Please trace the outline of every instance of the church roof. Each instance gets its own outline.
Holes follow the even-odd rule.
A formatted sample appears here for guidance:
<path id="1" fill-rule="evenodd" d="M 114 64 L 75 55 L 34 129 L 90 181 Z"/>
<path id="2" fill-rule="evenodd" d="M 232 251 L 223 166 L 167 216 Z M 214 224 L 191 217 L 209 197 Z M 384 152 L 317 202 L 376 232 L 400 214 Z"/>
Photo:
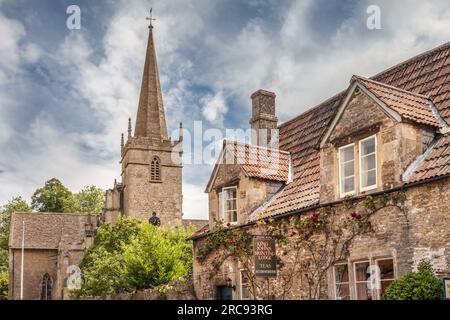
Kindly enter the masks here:
<path id="1" fill-rule="evenodd" d="M 150 25 L 146 52 L 145 61 L 138 107 L 134 137 L 147 137 L 159 140 L 167 140 L 168 138 L 161 88 L 155 47 L 153 39 L 153 26 Z"/>
<path id="2" fill-rule="evenodd" d="M 342 100 L 345 96 L 345 92 L 341 92 L 308 111 L 279 126 L 280 148 L 291 153 L 294 171 L 294 181 L 287 185 L 281 193 L 276 196 L 265 211 L 265 216 L 274 216 L 295 211 L 319 204 L 320 176 L 320 153 L 319 144 L 335 115 Z M 440 116 L 446 123 L 450 125 L 450 42 L 405 61 L 380 73 L 366 81 L 367 85 L 379 90 L 380 94 L 387 89 L 387 86 L 396 87 L 395 94 L 407 100 L 409 104 L 421 106 L 409 117 L 435 124 L 428 111 L 424 112 L 424 101 L 425 97 L 432 101 Z M 450 169 L 450 163 L 437 162 L 440 169 L 434 168 L 422 177 L 431 178 Z M 412 109 L 402 110 L 406 116 Z M 410 91 L 404 95 L 400 94 L 401 90 Z M 387 85 L 382 87 L 373 81 Z M 447 147 L 444 154 L 450 154 Z M 448 139 L 447 135 L 440 139 Z M 441 161 L 445 156 L 440 155 Z"/>
<path id="3" fill-rule="evenodd" d="M 97 217 L 92 215 L 84 214 L 64 213 L 18 212 L 14 212 L 11 218 L 9 245 L 11 249 L 18 249 L 22 247 L 22 240 L 23 222 L 25 222 L 25 249 L 58 249 L 60 242 L 62 241 L 67 244 L 83 244 L 86 236 L 86 230 L 93 230 L 97 224 Z"/>

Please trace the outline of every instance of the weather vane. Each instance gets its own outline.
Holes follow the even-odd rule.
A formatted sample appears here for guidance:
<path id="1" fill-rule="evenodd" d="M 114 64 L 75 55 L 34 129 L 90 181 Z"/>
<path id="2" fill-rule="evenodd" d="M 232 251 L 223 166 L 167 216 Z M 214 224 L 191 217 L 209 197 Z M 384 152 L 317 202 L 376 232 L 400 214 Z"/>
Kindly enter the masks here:
<path id="1" fill-rule="evenodd" d="M 148 17 L 145 19 L 150 21 L 150 23 L 149 27 L 153 27 L 152 22 L 153 21 L 157 20 L 153 18 L 152 15 L 152 8 L 150 8 L 150 13 L 149 17 Z"/>

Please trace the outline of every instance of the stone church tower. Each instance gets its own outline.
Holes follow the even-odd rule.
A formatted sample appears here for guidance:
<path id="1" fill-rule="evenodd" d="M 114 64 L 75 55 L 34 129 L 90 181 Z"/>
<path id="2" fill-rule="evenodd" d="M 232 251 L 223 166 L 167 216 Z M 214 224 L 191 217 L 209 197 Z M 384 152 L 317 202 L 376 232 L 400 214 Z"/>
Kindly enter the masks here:
<path id="1" fill-rule="evenodd" d="M 174 226 L 182 223 L 182 163 L 181 159 L 182 149 L 182 129 L 180 123 L 180 136 L 177 141 L 172 141 L 168 136 L 157 62 L 156 52 L 153 39 L 153 27 L 150 24 L 147 48 L 134 134 L 132 134 L 131 118 L 128 122 L 128 135 L 126 143 L 122 134 L 121 149 L 121 183 L 114 182 L 114 188 L 106 192 L 105 221 L 114 221 L 120 213 L 126 216 L 137 217 L 147 220 L 155 213 L 160 220 L 162 226 Z"/>

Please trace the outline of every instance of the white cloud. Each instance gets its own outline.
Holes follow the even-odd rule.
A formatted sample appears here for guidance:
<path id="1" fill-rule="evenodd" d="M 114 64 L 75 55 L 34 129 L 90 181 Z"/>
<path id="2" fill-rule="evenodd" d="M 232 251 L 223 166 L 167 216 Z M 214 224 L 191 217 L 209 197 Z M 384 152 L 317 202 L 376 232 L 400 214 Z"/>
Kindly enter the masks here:
<path id="1" fill-rule="evenodd" d="M 208 196 L 204 191 L 204 187 L 191 184 L 183 183 L 183 210 L 185 218 L 198 219 L 208 219 L 208 208 L 207 204 L 208 202 Z"/>
<path id="2" fill-rule="evenodd" d="M 426 1 L 361 1 L 348 17 L 337 23 L 337 28 L 324 36 L 311 22 L 328 24 L 317 16 L 318 22 L 311 18 L 317 5 L 325 1 L 293 1 L 291 5 L 284 4 L 280 13 L 281 25 L 276 28 L 268 24 L 264 17 L 251 19 L 238 31 L 216 30 L 216 21 L 210 17 L 220 16 L 225 2 L 172 0 L 158 2 L 153 5 L 156 19 L 154 32 L 168 123 L 174 127 L 181 121 L 199 120 L 202 116 L 214 125 L 221 125 L 233 106 L 226 103 L 234 100 L 250 110 L 250 94 L 258 88 L 273 90 L 277 93 L 277 105 L 280 118 L 286 120 L 310 108 L 346 87 L 352 74 L 370 76 L 394 64 L 449 40 L 450 20 L 450 6 L 447 0 Z M 68 88 L 67 97 L 78 97 L 86 101 L 97 124 L 96 130 L 67 133 L 58 131 L 53 126 L 55 119 L 42 113 L 16 133 L 10 123 L 21 99 L 19 90 L 23 64 L 37 62 L 44 54 L 44 50 L 28 41 L 26 31 L 21 23 L 0 14 L 0 144 L 0 171 L 6 163 L 9 169 L 0 174 L 1 184 L 9 187 L 0 189 L 0 200 L 4 201 L 16 194 L 27 195 L 47 179 L 55 176 L 75 190 L 86 184 L 94 184 L 107 188 L 120 173 L 118 164 L 120 133 L 126 130 L 127 118 L 136 114 L 147 33 L 143 20 L 148 3 L 144 0 L 129 2 L 124 0 L 116 3 L 114 12 L 107 25 L 103 39 L 94 39 L 103 51 L 99 54 L 82 32 L 73 31 L 66 37 L 53 57 L 64 71 L 56 81 Z M 207 199 L 203 192 L 206 175 L 198 173 L 203 181 L 184 182 L 184 211 L 187 217 L 204 216 L 207 209 Z M 366 7 L 374 2 L 380 4 L 383 30 L 367 31 L 366 26 Z M 31 144 L 32 152 L 25 146 L 20 152 L 4 144 L 14 134 Z M 252 4 L 254 10 L 270 1 L 255 0 Z M 196 167 L 189 167 L 189 178 L 196 176 Z M 210 95 L 197 91 L 194 87 L 207 88 Z M 282 7 L 275 0 L 273 8 Z"/>
<path id="3" fill-rule="evenodd" d="M 224 116 L 228 109 L 225 99 L 222 92 L 218 92 L 217 94 L 204 96 L 201 100 L 202 108 L 202 114 L 209 122 L 223 126 Z"/>

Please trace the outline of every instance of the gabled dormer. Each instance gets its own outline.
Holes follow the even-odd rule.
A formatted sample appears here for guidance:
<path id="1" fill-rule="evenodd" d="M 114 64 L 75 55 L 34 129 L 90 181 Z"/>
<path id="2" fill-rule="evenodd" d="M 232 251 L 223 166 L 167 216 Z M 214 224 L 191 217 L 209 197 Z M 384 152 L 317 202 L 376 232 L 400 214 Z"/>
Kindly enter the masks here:
<path id="1" fill-rule="evenodd" d="M 290 154 L 287 152 L 276 149 L 271 149 L 255 145 L 245 144 L 225 140 L 220 154 L 205 191 L 209 198 L 209 211 L 210 227 L 214 228 L 214 222 L 220 220 L 226 225 L 236 225 L 248 222 L 249 214 L 272 198 L 289 180 L 291 176 Z"/>
<path id="2" fill-rule="evenodd" d="M 335 117 L 322 139 L 320 146 L 321 175 L 320 202 L 324 203 L 341 199 L 347 196 L 362 195 L 389 189 L 402 184 L 402 175 L 408 166 L 419 156 L 423 154 L 443 125 L 442 121 L 429 97 L 406 91 L 371 80 L 354 76 Z"/>

